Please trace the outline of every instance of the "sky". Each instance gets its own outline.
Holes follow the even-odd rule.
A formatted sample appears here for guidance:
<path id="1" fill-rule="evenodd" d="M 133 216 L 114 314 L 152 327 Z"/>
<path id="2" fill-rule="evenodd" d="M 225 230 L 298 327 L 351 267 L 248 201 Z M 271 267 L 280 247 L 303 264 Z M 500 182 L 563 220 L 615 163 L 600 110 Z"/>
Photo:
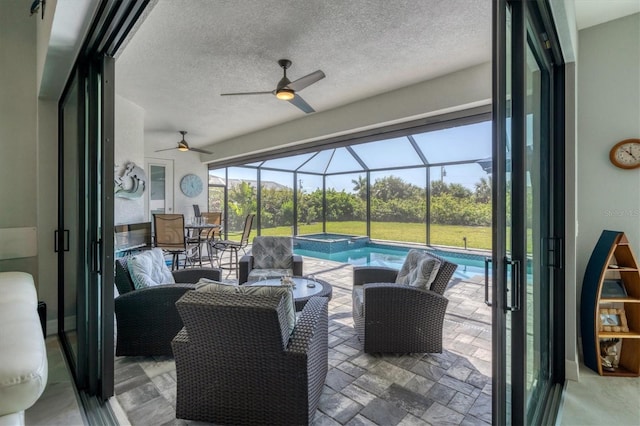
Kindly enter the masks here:
<path id="1" fill-rule="evenodd" d="M 414 140 L 430 164 L 454 161 L 463 161 L 474 160 L 472 164 L 436 166 L 430 168 L 431 180 L 441 180 L 447 183 L 458 183 L 472 190 L 481 177 L 488 178 L 487 174 L 475 160 L 490 158 L 492 142 L 491 121 L 477 123 L 413 135 Z M 265 161 L 263 167 L 283 168 L 291 170 L 298 168 L 298 178 L 305 192 L 312 192 L 318 188 L 322 188 L 322 177 L 303 173 L 306 171 L 336 173 L 357 170 L 362 170 L 362 166 L 344 147 L 322 151 L 315 155 L 311 153 Z M 422 166 L 422 161 L 406 137 L 400 137 L 351 146 L 358 156 L 370 169 L 398 166 Z M 399 177 L 408 182 L 424 188 L 426 179 L 424 167 L 387 171 L 371 171 L 372 184 L 379 178 L 391 175 Z M 365 172 L 327 176 L 327 187 L 352 192 L 354 186 L 351 180 L 357 180 L 359 176 L 365 176 Z M 264 181 L 274 181 L 293 188 L 293 173 L 263 170 L 260 177 Z M 229 167 L 229 177 L 235 179 L 256 180 L 256 172 L 255 168 L 239 167 Z M 224 176 L 224 170 L 216 170 L 209 173 L 218 176 Z M 257 166 L 260 162 L 250 164 Z"/>

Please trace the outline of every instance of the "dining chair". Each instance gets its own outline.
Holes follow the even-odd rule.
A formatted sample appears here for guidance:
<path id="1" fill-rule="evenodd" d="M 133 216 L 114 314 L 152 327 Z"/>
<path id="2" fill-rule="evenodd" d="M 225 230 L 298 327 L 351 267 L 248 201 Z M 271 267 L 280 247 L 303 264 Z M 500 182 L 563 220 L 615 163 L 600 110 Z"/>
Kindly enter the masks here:
<path id="1" fill-rule="evenodd" d="M 212 266 L 214 259 L 219 265 L 219 261 L 216 250 L 212 249 L 212 243 L 217 240 L 221 239 L 222 221 L 222 212 L 201 212 L 200 216 L 206 226 L 199 229 L 196 235 L 190 236 L 190 242 L 206 246 L 207 250 L 207 255 Z M 200 249 L 202 254 L 202 246 Z M 212 225 L 215 227 L 210 227 Z"/>
<path id="2" fill-rule="evenodd" d="M 187 263 L 192 263 L 198 259 L 201 267 L 200 250 L 199 245 L 190 243 L 185 235 L 185 230 L 184 215 L 180 214 L 153 214 L 154 219 L 155 239 L 155 247 L 161 248 L 164 252 L 172 255 L 172 270 L 179 269 L 180 254 L 184 255 L 185 261 L 185 268 Z"/>
<path id="3" fill-rule="evenodd" d="M 245 219 L 243 232 L 240 241 L 226 240 L 214 240 L 210 247 L 217 252 L 220 251 L 222 252 L 229 251 L 229 263 L 222 263 L 220 260 L 219 269 L 236 270 L 236 276 L 238 276 L 238 259 L 239 261 L 238 252 L 241 250 L 244 254 L 249 242 L 249 238 L 255 214 L 248 214 Z M 221 254 L 220 259 L 223 258 Z"/>

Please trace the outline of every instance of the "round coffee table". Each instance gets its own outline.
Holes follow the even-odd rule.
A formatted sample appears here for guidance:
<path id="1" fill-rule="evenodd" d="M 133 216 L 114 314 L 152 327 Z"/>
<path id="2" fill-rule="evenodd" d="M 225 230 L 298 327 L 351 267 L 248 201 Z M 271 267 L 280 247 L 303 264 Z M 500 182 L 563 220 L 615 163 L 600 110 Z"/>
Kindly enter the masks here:
<path id="1" fill-rule="evenodd" d="M 295 286 L 292 288 L 296 311 L 301 311 L 311 297 L 326 297 L 331 301 L 332 293 L 332 287 L 328 282 L 315 278 L 314 282 L 305 277 L 292 277 Z M 274 279 L 268 279 L 250 283 L 249 285 L 261 285 L 280 286 L 281 282 L 279 278 Z"/>

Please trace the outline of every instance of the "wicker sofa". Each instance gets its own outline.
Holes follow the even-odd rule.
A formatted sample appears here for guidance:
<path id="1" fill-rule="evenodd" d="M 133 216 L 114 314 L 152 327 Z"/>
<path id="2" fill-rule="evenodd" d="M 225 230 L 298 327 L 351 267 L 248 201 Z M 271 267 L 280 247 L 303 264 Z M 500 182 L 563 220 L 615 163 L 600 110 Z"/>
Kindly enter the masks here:
<path id="1" fill-rule="evenodd" d="M 399 270 L 382 267 L 353 267 L 354 285 L 352 297 L 352 314 L 356 331 L 366 353 L 442 353 L 442 334 L 444 317 L 448 301 L 443 294 L 455 270 L 457 265 L 437 256 L 432 256 L 440 261 L 440 267 L 429 289 L 425 289 L 396 283 Z"/>
<path id="2" fill-rule="evenodd" d="M 116 259 L 115 283 L 119 294 L 115 300 L 115 311 L 117 326 L 116 356 L 147 356 L 158 355 L 173 356 L 171 341 L 184 325 L 175 307 L 175 303 L 186 291 L 195 289 L 195 283 L 201 278 L 220 280 L 221 274 L 220 269 L 204 268 L 195 268 L 172 271 L 176 284 L 159 285 L 136 290 L 129 272 L 126 258 Z"/>
<path id="3" fill-rule="evenodd" d="M 189 291 L 176 304 L 185 326 L 173 340 L 177 377 L 176 417 L 220 424 L 302 425 L 311 423 L 320 399 L 328 367 L 328 299 L 315 296 L 306 304 L 290 336 L 286 318 L 285 297 L 212 293 Z"/>

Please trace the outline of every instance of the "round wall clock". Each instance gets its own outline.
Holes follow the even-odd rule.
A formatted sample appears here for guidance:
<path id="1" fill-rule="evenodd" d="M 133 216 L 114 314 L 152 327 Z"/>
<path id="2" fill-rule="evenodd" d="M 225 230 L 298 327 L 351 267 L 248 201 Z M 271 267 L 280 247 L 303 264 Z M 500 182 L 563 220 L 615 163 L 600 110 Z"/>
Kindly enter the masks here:
<path id="1" fill-rule="evenodd" d="M 632 169 L 640 167 L 640 139 L 626 139 L 615 144 L 610 151 L 609 158 L 614 166 L 624 169 Z"/>
<path id="2" fill-rule="evenodd" d="M 194 197 L 198 195 L 202 192 L 203 187 L 203 183 L 199 176 L 192 174 L 188 174 L 183 176 L 180 182 L 180 188 L 183 194 L 188 197 Z"/>

